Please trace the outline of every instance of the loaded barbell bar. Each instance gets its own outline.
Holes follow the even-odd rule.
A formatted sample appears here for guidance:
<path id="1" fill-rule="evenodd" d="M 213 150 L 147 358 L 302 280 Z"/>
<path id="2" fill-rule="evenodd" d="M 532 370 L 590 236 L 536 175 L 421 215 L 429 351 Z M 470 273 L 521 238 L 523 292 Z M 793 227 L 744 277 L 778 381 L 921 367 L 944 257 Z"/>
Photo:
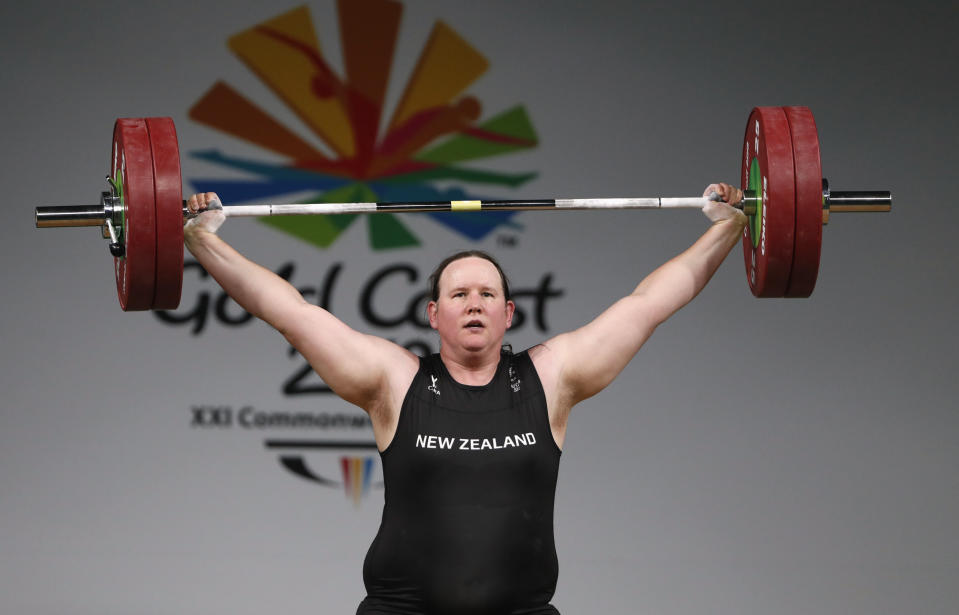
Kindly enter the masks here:
<path id="1" fill-rule="evenodd" d="M 515 210 L 533 211 L 550 209 L 571 210 L 610 209 L 700 209 L 715 198 L 697 197 L 646 197 L 642 198 L 585 198 L 538 200 L 477 200 L 386 202 L 263 204 L 223 205 L 222 210 L 227 217 L 262 217 L 292 215 L 318 215 L 384 213 L 421 213 L 425 212 Z M 35 209 L 36 228 L 88 226 L 105 226 L 107 221 L 115 222 L 118 199 L 105 192 L 100 205 L 78 205 L 40 206 Z M 834 192 L 829 194 L 824 183 L 824 198 L 831 204 L 824 208 L 836 212 L 884 212 L 892 209 L 890 192 L 876 191 Z M 734 206 L 749 216 L 756 213 L 759 196 L 746 190 L 743 200 Z M 184 220 L 198 216 L 188 211 L 185 199 L 181 208 Z"/>
<path id="2" fill-rule="evenodd" d="M 812 114 L 807 107 L 755 107 L 750 114 L 743 146 L 742 173 L 743 201 L 737 205 L 750 218 L 742 239 L 748 279 L 753 294 L 759 297 L 809 297 L 818 276 L 822 226 L 828 222 L 830 213 L 891 211 L 891 194 L 887 191 L 831 192 L 827 179 L 822 178 L 818 136 Z M 193 217 L 182 200 L 179 154 L 175 129 L 171 118 L 117 119 L 114 129 L 110 190 L 102 193 L 99 205 L 47 206 L 35 208 L 36 227 L 101 226 L 115 260 L 115 274 L 121 307 L 125 310 L 175 309 L 179 303 L 182 281 L 184 220 Z M 710 199 L 702 197 L 656 197 L 648 198 L 594 198 L 534 200 L 476 200 L 412 202 L 225 205 L 222 210 L 228 217 L 251 217 L 293 215 L 503 210 L 673 209 L 703 207 Z"/>
<path id="3" fill-rule="evenodd" d="M 702 208 L 710 199 L 703 197 L 649 197 L 645 198 L 592 198 L 537 200 L 470 200 L 436 201 L 270 204 L 222 205 L 222 211 L 228 217 L 263 217 L 289 215 L 323 215 L 379 213 L 422 213 L 426 212 L 516 210 L 532 211 L 550 209 L 582 210 L 593 209 L 639 209 Z M 44 206 L 36 208 L 36 228 L 84 226 L 103 226 L 109 221 L 116 223 L 116 198 L 105 192 L 100 205 Z M 749 215 L 755 212 L 757 197 L 748 195 L 737 207 Z M 182 201 L 182 216 L 187 220 L 197 216 L 186 209 L 186 201 Z"/>

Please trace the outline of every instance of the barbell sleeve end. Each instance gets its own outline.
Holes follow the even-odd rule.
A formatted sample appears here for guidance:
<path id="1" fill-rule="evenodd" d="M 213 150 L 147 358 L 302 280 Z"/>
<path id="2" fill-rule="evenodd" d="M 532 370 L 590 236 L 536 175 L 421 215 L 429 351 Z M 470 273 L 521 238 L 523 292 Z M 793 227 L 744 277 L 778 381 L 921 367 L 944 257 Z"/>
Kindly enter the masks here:
<path id="1" fill-rule="evenodd" d="M 102 226 L 106 217 L 103 204 L 96 205 L 71 205 L 41 206 L 35 208 L 35 220 L 36 228 L 69 227 L 96 226 Z"/>
<path id="2" fill-rule="evenodd" d="M 892 197 L 890 191 L 833 191 L 826 193 L 825 206 L 834 212 L 890 212 L 892 205 Z"/>
<path id="3" fill-rule="evenodd" d="M 828 178 L 822 178 L 822 196 L 824 213 L 824 224 L 828 222 L 828 212 L 848 213 L 853 212 L 859 213 L 868 212 L 890 212 L 892 205 L 892 196 L 890 191 L 831 191 Z"/>

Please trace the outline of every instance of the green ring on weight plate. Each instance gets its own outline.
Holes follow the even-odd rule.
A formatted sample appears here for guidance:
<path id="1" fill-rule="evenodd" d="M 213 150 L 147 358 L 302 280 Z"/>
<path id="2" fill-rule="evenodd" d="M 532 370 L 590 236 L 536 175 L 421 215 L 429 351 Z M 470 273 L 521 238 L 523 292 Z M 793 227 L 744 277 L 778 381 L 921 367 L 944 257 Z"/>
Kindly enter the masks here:
<path id="1" fill-rule="evenodd" d="M 761 185 L 761 178 L 762 174 L 759 165 L 758 157 L 753 157 L 750 166 L 747 187 L 747 191 L 756 196 L 756 205 L 755 212 L 749 216 L 750 235 L 751 235 L 753 247 L 758 248 L 762 226 L 763 196 Z"/>
<path id="2" fill-rule="evenodd" d="M 116 173 L 117 177 L 108 180 L 112 187 L 120 205 L 120 222 L 116 224 L 114 229 L 117 236 L 117 241 L 120 245 L 125 246 L 125 216 L 126 208 L 124 205 L 123 182 L 120 176 L 120 169 L 116 169 Z"/>

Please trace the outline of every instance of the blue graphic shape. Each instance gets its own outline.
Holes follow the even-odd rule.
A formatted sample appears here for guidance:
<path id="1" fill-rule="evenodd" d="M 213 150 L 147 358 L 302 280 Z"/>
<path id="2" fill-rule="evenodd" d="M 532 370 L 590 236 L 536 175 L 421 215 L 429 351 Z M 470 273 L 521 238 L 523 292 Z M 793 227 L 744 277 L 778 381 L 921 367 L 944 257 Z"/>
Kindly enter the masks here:
<path id="1" fill-rule="evenodd" d="M 227 203 L 242 203 L 280 195 L 306 191 L 324 192 L 338 188 L 353 182 L 351 179 L 277 165 L 272 165 L 226 156 L 216 150 L 191 152 L 192 157 L 219 165 L 244 171 L 266 178 L 265 180 L 233 180 L 196 178 L 189 181 L 195 190 L 214 191 Z"/>
<path id="2" fill-rule="evenodd" d="M 289 180 L 300 179 L 304 181 L 317 178 L 323 178 L 329 181 L 338 181 L 344 183 L 356 181 L 350 178 L 331 175 L 315 171 L 280 165 L 263 163 L 240 158 L 227 156 L 216 150 L 191 151 L 191 157 L 227 167 L 245 171 L 254 174 L 271 178 Z"/>
<path id="3" fill-rule="evenodd" d="M 194 179 L 190 181 L 195 192 L 200 190 L 216 192 L 223 202 L 227 204 L 245 203 L 262 200 L 268 200 L 272 197 L 299 192 L 306 190 L 316 189 L 315 183 L 310 184 L 290 182 L 225 180 L 221 179 Z"/>
<path id="4" fill-rule="evenodd" d="M 364 493 L 368 492 L 371 484 L 371 479 L 374 461 L 373 457 L 364 457 L 362 491 Z"/>

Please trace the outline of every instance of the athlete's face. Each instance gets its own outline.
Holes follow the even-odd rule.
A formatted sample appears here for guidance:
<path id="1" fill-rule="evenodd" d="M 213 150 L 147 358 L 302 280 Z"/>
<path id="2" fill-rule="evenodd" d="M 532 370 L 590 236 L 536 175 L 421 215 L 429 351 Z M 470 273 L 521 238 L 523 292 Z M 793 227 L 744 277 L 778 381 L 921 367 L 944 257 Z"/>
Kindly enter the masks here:
<path id="1" fill-rule="evenodd" d="M 428 312 L 431 326 L 439 332 L 443 346 L 461 348 L 468 351 L 480 351 L 495 347 L 498 353 L 506 331 L 510 326 L 515 307 L 512 301 L 505 300 L 500 276 L 495 266 L 484 258 L 468 257 L 451 262 L 444 270 L 439 281 L 439 299 L 428 304 Z"/>

